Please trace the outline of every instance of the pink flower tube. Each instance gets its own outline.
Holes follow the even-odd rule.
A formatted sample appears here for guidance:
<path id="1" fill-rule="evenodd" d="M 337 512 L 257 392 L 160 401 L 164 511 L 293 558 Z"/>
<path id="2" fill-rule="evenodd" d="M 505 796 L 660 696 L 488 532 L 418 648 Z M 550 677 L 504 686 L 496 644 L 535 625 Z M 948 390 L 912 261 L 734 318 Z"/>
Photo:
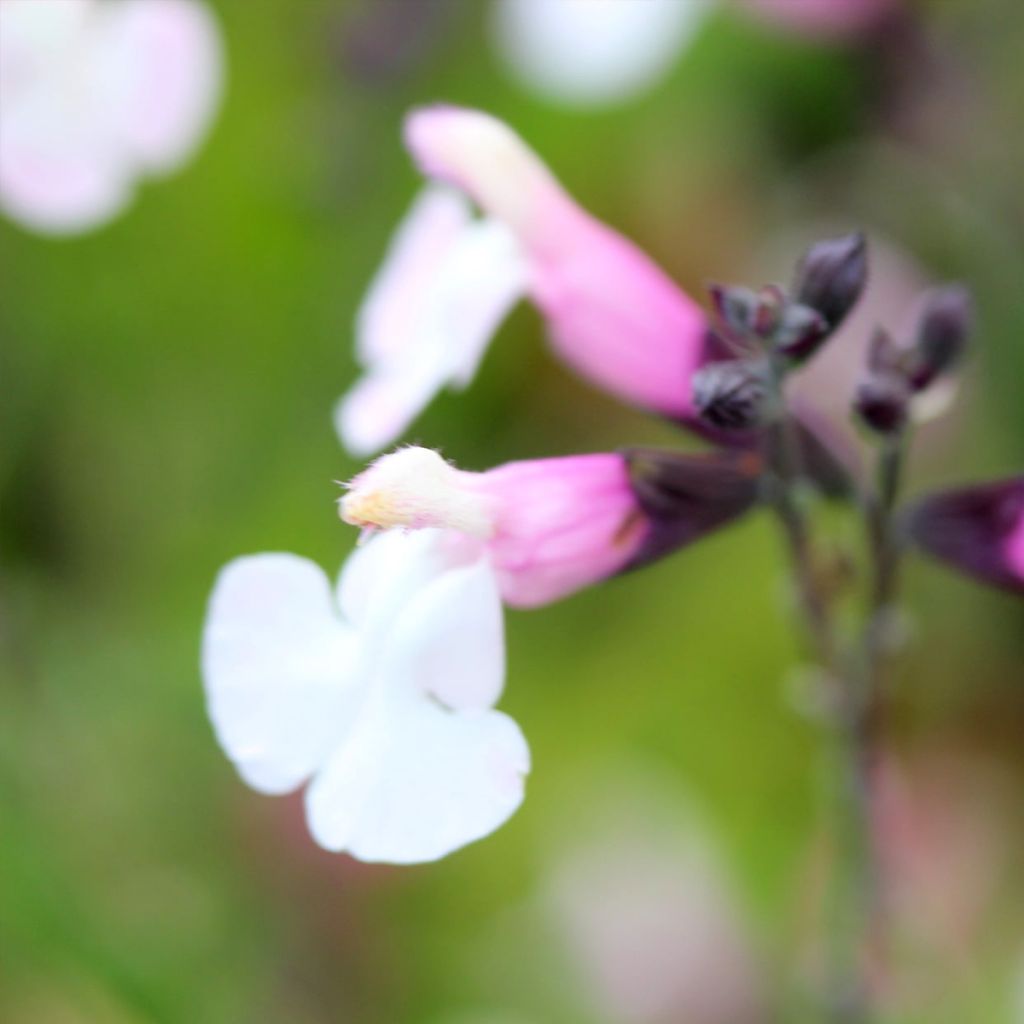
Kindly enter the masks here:
<path id="1" fill-rule="evenodd" d="M 912 516 L 910 526 L 912 536 L 924 550 L 961 571 L 987 582 L 1018 593 L 1024 593 L 1024 475 L 1001 481 L 937 493 L 926 498 L 918 505 Z"/>
<path id="2" fill-rule="evenodd" d="M 495 571 L 503 601 L 517 607 L 532 607 L 550 603 L 582 588 L 651 561 L 681 547 L 742 514 L 758 500 L 759 459 L 754 454 L 725 452 L 697 456 L 641 450 L 514 462 L 480 473 L 458 470 L 430 449 L 408 447 L 380 458 L 349 484 L 339 506 L 344 520 L 367 530 L 440 528 L 451 532 L 451 544 L 484 548 Z"/>
<path id="3" fill-rule="evenodd" d="M 396 237 L 359 317 L 357 353 L 367 372 L 338 408 L 338 429 L 349 450 L 367 455 L 393 441 L 443 385 L 466 386 L 501 319 L 520 297 L 528 295 L 544 314 L 555 350 L 583 377 L 627 402 L 680 421 L 693 419 L 690 377 L 705 357 L 706 319 L 703 309 L 632 243 L 581 209 L 532 150 L 504 123 L 482 112 L 438 105 L 414 111 L 406 120 L 405 141 L 424 174 L 435 181 L 418 201 Z M 472 217 L 466 197 L 482 211 L 484 217 Z"/>

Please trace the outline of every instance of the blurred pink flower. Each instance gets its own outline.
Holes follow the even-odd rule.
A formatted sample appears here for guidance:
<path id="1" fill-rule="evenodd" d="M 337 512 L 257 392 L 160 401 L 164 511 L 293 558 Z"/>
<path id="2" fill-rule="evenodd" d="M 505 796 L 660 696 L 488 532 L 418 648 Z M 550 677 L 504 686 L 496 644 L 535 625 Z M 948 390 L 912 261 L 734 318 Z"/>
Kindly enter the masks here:
<path id="1" fill-rule="evenodd" d="M 396 236 L 358 319 L 357 354 L 366 374 L 337 406 L 336 422 L 342 442 L 355 454 L 371 454 L 395 440 L 443 385 L 468 385 L 496 328 L 513 303 L 528 294 L 545 316 L 554 348 L 582 376 L 628 402 L 681 421 L 694 418 L 690 378 L 705 356 L 706 324 L 705 312 L 633 244 L 576 205 L 533 151 L 505 124 L 482 112 L 441 106 L 414 111 L 406 122 L 406 142 L 424 173 L 459 191 L 457 195 L 432 185 L 418 200 Z M 473 218 L 463 195 L 476 202 L 485 217 Z"/>
<path id="2" fill-rule="evenodd" d="M 545 604 L 675 550 L 746 512 L 759 498 L 758 459 L 750 454 L 720 453 L 698 456 L 626 451 L 514 462 L 480 473 L 458 470 L 430 449 L 411 447 L 381 457 L 352 481 L 340 503 L 340 514 L 347 522 L 371 530 L 441 528 L 462 534 L 465 547 L 485 552 L 494 569 L 503 600 L 512 606 L 529 607 Z"/>
<path id="3" fill-rule="evenodd" d="M 854 37 L 874 27 L 885 14 L 897 6 L 900 0 L 737 0 L 741 5 L 758 17 L 782 29 L 813 37 L 830 38 L 845 38 Z"/>
<path id="4" fill-rule="evenodd" d="M 616 808 L 614 793 L 600 792 L 599 803 L 611 809 L 606 822 L 559 858 L 547 889 L 547 905 L 582 977 L 590 1004 L 600 1008 L 601 1019 L 627 1024 L 753 1024 L 770 1019 L 764 1001 L 757 960 L 726 871 L 706 831 L 678 800 L 660 806 L 646 789 L 631 794 L 632 803 Z M 649 812 L 642 818 L 637 806 Z"/>
<path id="5" fill-rule="evenodd" d="M 222 58 L 219 32 L 206 6 L 196 0 L 21 0 L 0 5 L 0 209 L 25 227 L 46 234 L 74 234 L 104 224 L 129 204 L 137 178 L 172 172 L 189 157 L 203 135 L 220 98 Z"/>
<path id="6" fill-rule="evenodd" d="M 348 558 L 335 591 L 318 565 L 292 554 L 268 553 L 236 559 L 222 570 L 211 597 L 203 637 L 202 666 L 209 714 L 221 745 L 246 783 L 265 794 L 283 794 L 309 782 L 305 795 L 306 819 L 315 840 L 329 851 L 345 850 L 360 860 L 408 863 L 434 860 L 493 831 L 509 818 L 522 801 L 530 754 L 517 724 L 494 708 L 504 685 L 504 641 L 501 606 L 494 574 L 487 560 L 472 551 L 452 547 L 438 530 L 379 535 Z"/>

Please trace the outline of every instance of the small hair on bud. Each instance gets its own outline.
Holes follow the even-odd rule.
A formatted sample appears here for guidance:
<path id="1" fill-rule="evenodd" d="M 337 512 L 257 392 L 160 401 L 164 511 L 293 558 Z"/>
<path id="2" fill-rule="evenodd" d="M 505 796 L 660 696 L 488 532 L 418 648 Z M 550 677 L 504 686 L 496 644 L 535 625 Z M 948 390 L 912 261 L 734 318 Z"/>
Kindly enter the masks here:
<path id="1" fill-rule="evenodd" d="M 867 280 L 867 254 L 865 237 L 861 231 L 818 242 L 807 250 L 798 268 L 792 295 L 801 304 L 816 310 L 825 320 L 830 330 L 835 331 L 861 296 Z"/>
<path id="2" fill-rule="evenodd" d="M 707 365 L 693 376 L 693 398 L 696 409 L 708 424 L 723 430 L 747 430 L 761 425 L 765 415 L 767 400 L 767 365 L 762 359 L 735 359 Z"/>
<path id="3" fill-rule="evenodd" d="M 918 322 L 915 341 L 910 363 L 910 381 L 915 392 L 925 389 L 937 378 L 952 369 L 962 356 L 973 324 L 973 303 L 969 290 L 961 285 L 948 285 L 934 290 L 926 296 Z"/>

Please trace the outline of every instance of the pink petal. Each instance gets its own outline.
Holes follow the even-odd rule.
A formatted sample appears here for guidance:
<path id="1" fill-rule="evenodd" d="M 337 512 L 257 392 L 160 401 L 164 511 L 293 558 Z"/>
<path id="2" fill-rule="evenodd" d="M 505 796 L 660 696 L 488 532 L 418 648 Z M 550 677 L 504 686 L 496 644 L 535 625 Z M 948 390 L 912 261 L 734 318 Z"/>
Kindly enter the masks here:
<path id="1" fill-rule="evenodd" d="M 679 419 L 691 416 L 690 376 L 704 357 L 705 313 L 631 242 L 587 214 L 568 196 L 544 164 L 507 125 L 481 112 L 450 107 L 433 107 L 414 112 L 406 121 L 406 142 L 425 173 L 461 188 L 491 216 L 508 225 L 525 247 L 530 263 L 532 296 L 546 316 L 555 347 L 570 365 L 591 382 L 630 402 Z"/>
<path id="2" fill-rule="evenodd" d="M 621 571 L 638 551 L 648 529 L 629 484 L 625 461 L 618 454 L 596 454 L 510 463 L 482 474 L 479 487 L 494 498 L 498 514 L 496 534 L 487 544 L 505 602 L 525 608 L 548 603 Z"/>

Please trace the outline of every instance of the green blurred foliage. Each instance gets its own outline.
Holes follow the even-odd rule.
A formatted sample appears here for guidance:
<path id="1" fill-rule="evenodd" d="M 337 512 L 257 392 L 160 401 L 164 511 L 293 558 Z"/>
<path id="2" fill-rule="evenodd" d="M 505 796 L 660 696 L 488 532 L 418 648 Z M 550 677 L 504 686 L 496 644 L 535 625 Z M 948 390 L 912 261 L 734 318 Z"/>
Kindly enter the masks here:
<path id="1" fill-rule="evenodd" d="M 240 553 L 281 548 L 338 566 L 355 538 L 335 517 L 336 482 L 357 470 L 335 440 L 329 410 L 353 377 L 352 322 L 363 291 L 418 183 L 398 140 L 401 115 L 412 105 L 439 98 L 486 108 L 514 123 L 590 210 L 642 243 L 688 290 L 710 279 L 743 280 L 774 240 L 822 220 L 864 225 L 909 251 L 933 276 L 968 280 L 982 313 L 968 415 L 916 483 L 984 476 L 1019 467 L 1023 437 L 1024 217 L 1021 196 L 1024 19 L 1016 0 L 921 3 L 904 35 L 847 48 L 798 42 L 719 10 L 666 81 L 640 99 L 600 113 L 569 113 L 524 94 L 504 72 L 486 38 L 486 4 L 454 0 L 412 20 L 412 43 L 392 16 L 381 61 L 368 59 L 384 4 L 219 0 L 229 68 L 225 104 L 196 160 L 169 180 L 144 184 L 131 210 L 104 230 L 74 240 L 46 240 L 0 223 L 0 546 L 0 1017 L 11 1022 L 297 1022 L 596 1021 L 557 937 L 520 917 L 542 889 L 553 855 L 574 841 L 573 814 L 585 781 L 627 763 L 657 772 L 699 806 L 737 880 L 738 896 L 784 1001 L 799 989 L 798 901 L 822 807 L 819 726 L 794 708 L 791 668 L 799 657 L 788 621 L 782 563 L 771 522 L 756 517 L 662 564 L 540 611 L 508 615 L 510 683 L 504 705 L 528 733 L 536 762 L 524 808 L 498 834 L 435 865 L 408 869 L 369 867 L 317 851 L 305 832 L 297 799 L 270 800 L 245 790 L 216 746 L 205 716 L 196 659 L 206 596 L 219 565 Z M 898 665 L 897 733 L 907 748 L 983 754 L 1020 802 L 1024 716 L 1020 607 L 928 565 L 907 572 L 914 638 Z M 636 442 L 695 444 L 574 381 L 545 352 L 538 317 L 523 309 L 504 327 L 471 392 L 439 399 L 412 434 L 467 467 Z M 1007 869 L 994 882 L 967 965 L 931 965 L 932 998 L 906 1021 L 1006 1021 L 1010 971 L 1024 954 L 1021 872 Z M 1007 864 L 1018 867 L 1024 852 L 1019 816 L 1002 822 Z"/>

